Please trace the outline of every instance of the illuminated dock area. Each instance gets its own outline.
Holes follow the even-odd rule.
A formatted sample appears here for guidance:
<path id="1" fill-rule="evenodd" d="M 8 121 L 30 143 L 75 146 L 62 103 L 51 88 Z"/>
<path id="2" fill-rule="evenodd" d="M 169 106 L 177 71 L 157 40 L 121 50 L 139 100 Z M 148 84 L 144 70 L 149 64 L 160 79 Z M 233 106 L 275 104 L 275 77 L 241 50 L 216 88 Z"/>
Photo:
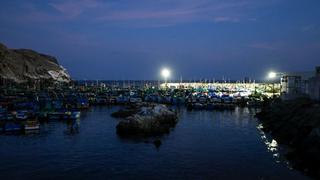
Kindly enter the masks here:
<path id="1" fill-rule="evenodd" d="M 210 90 L 226 92 L 232 93 L 241 92 L 255 92 L 263 94 L 270 96 L 275 95 L 280 95 L 280 91 L 281 85 L 280 83 L 231 83 L 223 83 L 219 82 L 213 83 L 206 83 L 196 82 L 192 83 L 185 82 L 181 83 L 163 83 L 159 86 L 164 89 L 194 89 L 202 91 L 206 91 Z"/>

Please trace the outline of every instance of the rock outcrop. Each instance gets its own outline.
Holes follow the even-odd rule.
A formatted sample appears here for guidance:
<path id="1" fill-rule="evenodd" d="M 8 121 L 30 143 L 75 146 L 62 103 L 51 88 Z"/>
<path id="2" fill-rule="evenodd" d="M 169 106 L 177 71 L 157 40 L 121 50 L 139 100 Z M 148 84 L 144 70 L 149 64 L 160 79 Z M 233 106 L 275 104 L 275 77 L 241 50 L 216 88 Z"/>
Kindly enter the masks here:
<path id="1" fill-rule="evenodd" d="M 117 128 L 117 133 L 121 136 L 145 136 L 143 137 L 150 136 L 161 135 L 169 132 L 171 128 L 175 126 L 178 120 L 177 115 L 174 111 L 169 110 L 165 105 L 152 105 L 150 106 L 142 106 L 140 111 L 136 114 L 127 118 L 124 120 L 120 121 L 116 128 Z"/>
<path id="2" fill-rule="evenodd" d="M 32 50 L 24 49 L 9 49 L 4 45 L 0 43 L 0 75 L 1 79 L 9 80 L 17 83 L 21 83 L 26 82 L 32 80 L 49 80 L 63 82 L 69 82 L 71 79 L 65 68 L 62 67 L 58 62 L 56 58 L 51 56 L 39 53 Z"/>
<path id="3" fill-rule="evenodd" d="M 299 169 L 312 176 L 320 179 L 320 165 L 319 167 L 320 159 L 320 108 L 319 104 L 313 102 L 309 99 L 304 98 L 291 101 L 279 102 L 274 102 L 269 106 L 263 108 L 261 112 L 256 115 L 261 120 L 264 132 L 269 132 L 276 141 L 280 144 L 286 144 L 289 148 L 286 157 L 294 168 Z"/>
<path id="4" fill-rule="evenodd" d="M 132 116 L 140 111 L 139 107 L 135 106 L 130 106 L 123 109 L 119 109 L 121 110 L 112 113 L 111 116 L 115 118 L 127 118 L 131 116 Z"/>

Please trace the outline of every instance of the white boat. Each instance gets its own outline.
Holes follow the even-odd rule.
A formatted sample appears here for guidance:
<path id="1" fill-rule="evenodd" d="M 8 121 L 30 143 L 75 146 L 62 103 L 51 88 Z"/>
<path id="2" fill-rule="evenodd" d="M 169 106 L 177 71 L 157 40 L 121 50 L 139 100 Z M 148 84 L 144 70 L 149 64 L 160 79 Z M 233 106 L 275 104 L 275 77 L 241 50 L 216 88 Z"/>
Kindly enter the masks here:
<path id="1" fill-rule="evenodd" d="M 16 115 L 16 119 L 19 120 L 27 120 L 28 118 L 28 112 L 26 111 L 18 111 Z"/>
<path id="2" fill-rule="evenodd" d="M 26 131 L 39 130 L 40 128 L 40 123 L 39 125 L 38 121 L 34 120 L 29 120 L 31 121 L 27 121 L 25 124 L 24 128 Z"/>

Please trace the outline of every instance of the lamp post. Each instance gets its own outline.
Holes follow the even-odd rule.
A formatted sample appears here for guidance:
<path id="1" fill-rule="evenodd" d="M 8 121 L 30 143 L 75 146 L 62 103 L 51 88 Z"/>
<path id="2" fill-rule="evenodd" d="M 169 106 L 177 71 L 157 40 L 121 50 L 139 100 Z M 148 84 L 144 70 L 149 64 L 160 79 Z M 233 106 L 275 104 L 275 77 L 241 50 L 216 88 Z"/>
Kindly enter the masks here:
<path id="1" fill-rule="evenodd" d="M 161 74 L 165 81 L 165 85 L 167 88 L 167 81 L 170 76 L 171 73 L 169 69 L 165 68 L 163 70 L 162 68 Z"/>
<path id="2" fill-rule="evenodd" d="M 284 73 L 279 72 L 275 72 L 271 71 L 270 73 L 269 71 L 268 78 L 268 79 L 273 80 L 279 76 L 283 75 Z M 273 98 L 275 94 L 275 86 L 274 88 L 275 84 L 276 83 L 272 82 L 272 86 Z M 280 83 L 280 96 L 281 94 L 281 88 L 282 90 L 281 81 Z"/>

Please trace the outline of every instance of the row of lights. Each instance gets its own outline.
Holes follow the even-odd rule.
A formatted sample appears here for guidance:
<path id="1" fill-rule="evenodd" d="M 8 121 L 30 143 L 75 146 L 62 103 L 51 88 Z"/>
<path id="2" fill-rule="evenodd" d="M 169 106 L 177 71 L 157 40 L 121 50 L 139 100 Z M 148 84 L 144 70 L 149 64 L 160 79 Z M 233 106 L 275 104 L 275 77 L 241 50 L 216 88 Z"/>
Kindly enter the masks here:
<path id="1" fill-rule="evenodd" d="M 162 69 L 161 74 L 162 76 L 165 80 L 166 82 L 167 80 L 170 76 L 171 75 L 171 71 L 167 68 L 163 68 L 165 69 Z M 268 78 L 271 79 L 275 79 L 279 73 L 274 72 L 270 72 L 268 75 Z"/>

